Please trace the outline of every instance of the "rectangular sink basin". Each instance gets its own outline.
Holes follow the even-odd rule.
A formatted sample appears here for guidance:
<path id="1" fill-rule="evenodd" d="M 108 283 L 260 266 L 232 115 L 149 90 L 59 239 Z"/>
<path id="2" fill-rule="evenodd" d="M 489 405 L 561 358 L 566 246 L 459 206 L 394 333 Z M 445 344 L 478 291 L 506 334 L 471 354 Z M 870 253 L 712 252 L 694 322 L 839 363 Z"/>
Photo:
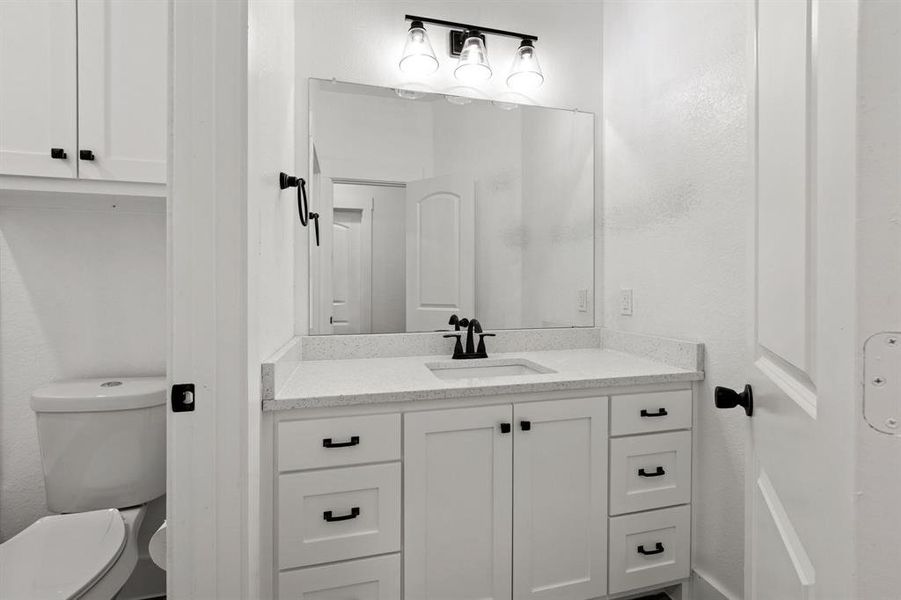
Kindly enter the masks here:
<path id="1" fill-rule="evenodd" d="M 490 378 L 497 377 L 512 377 L 552 373 L 556 371 L 525 359 L 478 359 L 476 360 L 463 360 L 434 363 L 427 363 L 426 366 L 438 379 L 449 380 Z"/>

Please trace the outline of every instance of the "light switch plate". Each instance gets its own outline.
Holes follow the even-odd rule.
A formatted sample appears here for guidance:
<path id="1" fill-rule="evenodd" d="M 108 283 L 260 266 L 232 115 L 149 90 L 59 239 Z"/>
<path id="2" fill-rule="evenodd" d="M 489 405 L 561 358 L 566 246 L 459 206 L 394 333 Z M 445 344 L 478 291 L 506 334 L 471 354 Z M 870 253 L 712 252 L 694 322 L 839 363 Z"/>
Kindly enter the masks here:
<path id="1" fill-rule="evenodd" d="M 633 290 L 630 288 L 625 288 L 620 290 L 620 312 L 622 316 L 633 316 Z"/>
<path id="2" fill-rule="evenodd" d="M 589 289 L 579 289 L 577 292 L 577 308 L 579 312 L 588 312 L 589 296 Z"/>

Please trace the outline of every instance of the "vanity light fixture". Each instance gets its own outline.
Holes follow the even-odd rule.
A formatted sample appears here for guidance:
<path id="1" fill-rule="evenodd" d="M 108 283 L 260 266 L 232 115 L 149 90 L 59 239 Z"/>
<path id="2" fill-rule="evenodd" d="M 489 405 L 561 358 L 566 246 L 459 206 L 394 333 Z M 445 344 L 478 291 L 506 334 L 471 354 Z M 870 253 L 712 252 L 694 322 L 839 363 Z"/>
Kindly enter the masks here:
<path id="1" fill-rule="evenodd" d="M 477 30 L 470 30 L 464 33 L 464 40 L 457 66 L 454 73 L 456 79 L 465 83 L 473 83 L 490 79 L 492 75 L 492 70 L 488 61 L 487 50 L 483 36 Z"/>
<path id="2" fill-rule="evenodd" d="M 536 55 L 534 46 L 532 41 L 528 39 L 523 39 L 514 56 L 513 64 L 510 73 L 507 78 L 507 83 L 510 88 L 519 91 L 528 91 L 536 89 L 543 83 L 544 78 Z"/>
<path id="3" fill-rule="evenodd" d="M 403 72 L 415 75 L 426 75 L 436 71 L 439 64 L 423 24 L 421 20 L 413 20 L 407 34 L 403 55 L 399 63 L 399 67 Z"/>
<path id="4" fill-rule="evenodd" d="M 445 20 L 409 15 L 404 16 L 411 24 L 400 65 L 401 70 L 407 73 L 423 75 L 434 72 L 439 66 L 425 30 L 426 23 L 451 29 L 449 39 L 449 55 L 459 58 L 454 73 L 457 79 L 466 83 L 485 81 L 491 78 L 493 72 L 488 59 L 485 34 L 518 38 L 521 42 L 514 55 L 513 64 L 506 81 L 509 87 L 518 91 L 528 91 L 536 89 L 542 85 L 544 77 L 538 62 L 534 44 L 539 40 L 537 36 Z"/>

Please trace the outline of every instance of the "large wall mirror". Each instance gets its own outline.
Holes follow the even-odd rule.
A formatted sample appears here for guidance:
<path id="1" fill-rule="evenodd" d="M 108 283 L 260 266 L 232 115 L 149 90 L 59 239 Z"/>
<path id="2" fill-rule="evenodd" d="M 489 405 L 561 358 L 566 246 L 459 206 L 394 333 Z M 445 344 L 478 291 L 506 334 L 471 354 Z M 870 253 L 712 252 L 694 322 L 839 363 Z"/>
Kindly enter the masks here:
<path id="1" fill-rule="evenodd" d="M 319 214 L 320 237 L 318 247 L 311 231 L 310 266 L 311 334 L 398 333 L 447 329 L 450 316 L 477 317 L 486 329 L 594 326 L 594 114 L 312 79 L 310 83 L 310 210 Z"/>

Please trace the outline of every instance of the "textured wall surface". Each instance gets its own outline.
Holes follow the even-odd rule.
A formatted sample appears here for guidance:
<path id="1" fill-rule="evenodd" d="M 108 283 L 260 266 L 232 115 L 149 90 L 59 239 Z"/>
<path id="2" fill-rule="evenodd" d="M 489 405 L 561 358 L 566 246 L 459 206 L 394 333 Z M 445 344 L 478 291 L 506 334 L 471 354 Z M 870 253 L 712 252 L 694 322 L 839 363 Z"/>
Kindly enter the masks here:
<path id="1" fill-rule="evenodd" d="M 706 377 L 696 398 L 693 545 L 695 569 L 732 598 L 743 595 L 745 415 L 713 408 L 712 389 L 716 384 L 739 388 L 744 382 L 743 370 L 750 362 L 749 333 L 752 311 L 751 243 L 753 239 L 753 206 L 749 135 L 750 12 L 745 2 L 658 1 L 626 2 L 612 0 L 604 5 L 604 169 L 604 287 L 606 294 L 604 325 L 608 328 L 694 339 L 707 344 Z M 619 316 L 619 289 L 634 288 L 634 317 Z"/>
<path id="2" fill-rule="evenodd" d="M 60 197 L 0 192 L 0 441 L 0 542 L 7 539 L 47 513 L 34 414 L 29 405 L 31 391 L 45 383 L 71 378 L 118 376 L 157 375 L 165 373 L 165 216 L 163 199 Z"/>
<path id="3" fill-rule="evenodd" d="M 601 85 L 602 45 L 601 35 L 603 8 L 601 0 L 513 2 L 499 0 L 480 2 L 455 1 L 415 2 L 363 0 L 307 0 L 296 5 L 297 114 L 306 116 L 308 109 L 305 87 L 308 77 L 314 77 L 393 87 L 404 87 L 493 99 L 522 101 L 547 106 L 574 108 L 600 114 L 602 103 Z M 518 40 L 489 36 L 488 51 L 495 75 L 489 82 L 474 88 L 465 88 L 452 76 L 456 60 L 447 55 L 447 29 L 430 29 L 430 37 L 440 64 L 439 71 L 414 81 L 398 69 L 408 23 L 404 21 L 404 14 L 417 14 L 536 34 L 540 39 L 537 49 L 546 80 L 539 91 L 528 97 L 514 95 L 506 86 L 505 81 Z M 297 235 L 296 252 L 295 328 L 298 336 L 308 333 L 308 232 Z M 308 118 L 297 118 L 297 171 L 302 174 L 308 172 Z M 595 156 L 595 186 L 599 191 L 601 183 L 601 154 L 598 150 Z M 601 287 L 599 243 L 596 248 L 595 285 Z M 601 293 L 595 295 L 595 314 L 600 315 Z M 596 194 L 596 218 L 600 213 L 600 194 Z"/>
<path id="4" fill-rule="evenodd" d="M 862 2 L 859 7 L 858 100 L 858 196 L 857 211 L 859 308 L 858 313 L 858 342 L 861 347 L 869 336 L 882 331 L 901 331 L 901 156 L 901 4 L 894 2 Z M 878 433 L 858 417 L 857 521 L 858 531 L 858 598 L 896 598 L 901 585 L 898 565 L 901 561 L 901 521 L 897 517 L 901 501 L 901 438 Z"/>

